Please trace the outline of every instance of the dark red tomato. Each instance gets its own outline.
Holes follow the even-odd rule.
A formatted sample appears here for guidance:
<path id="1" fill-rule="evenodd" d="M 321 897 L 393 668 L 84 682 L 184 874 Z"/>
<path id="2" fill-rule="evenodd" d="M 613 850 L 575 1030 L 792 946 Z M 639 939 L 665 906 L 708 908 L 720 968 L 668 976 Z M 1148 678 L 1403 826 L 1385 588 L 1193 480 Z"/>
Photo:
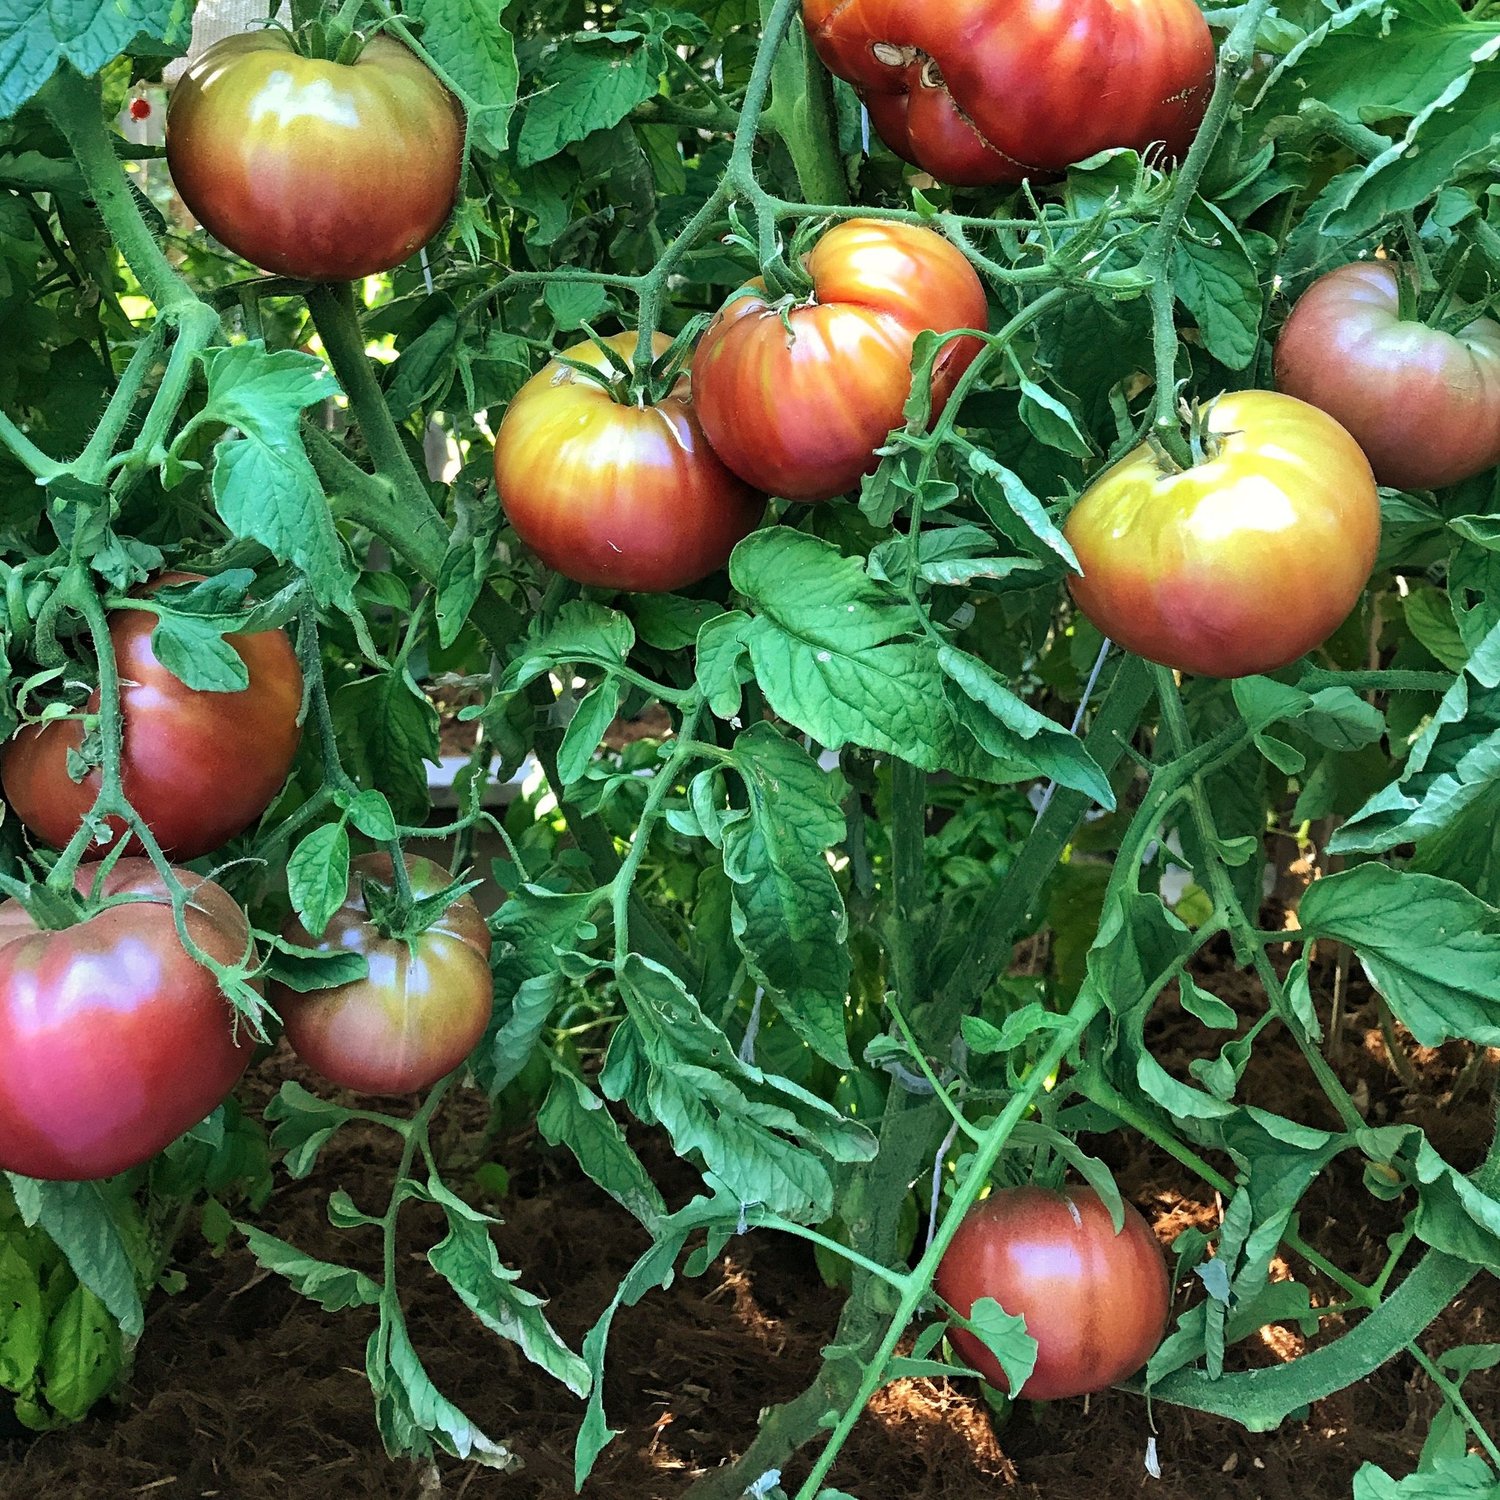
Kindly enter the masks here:
<path id="1" fill-rule="evenodd" d="M 280 31 L 267 29 L 226 38 L 205 50 L 176 83 L 167 108 L 166 151 L 173 182 L 188 208 L 228 248 L 267 271 L 308 280 L 346 280 L 386 270 L 408 259 L 437 233 L 451 213 L 459 188 L 465 122 L 458 103 L 413 52 L 387 36 L 372 37 L 352 65 L 302 57 Z"/>
<path id="2" fill-rule="evenodd" d="M 495 462 L 497 488 L 507 516 L 520 538 L 553 570 L 582 584 L 640 592 L 668 592 L 696 582 L 723 567 L 737 542 L 754 530 L 764 513 L 766 500 L 727 470 L 704 437 L 689 380 L 684 376 L 662 402 L 638 406 L 622 402 L 599 383 L 554 360 L 524 386 L 511 403 L 496 437 Z M 599 347 L 588 341 L 565 351 L 568 359 L 605 371 L 607 362 Z M 623 332 L 604 341 L 628 363 L 636 349 L 636 334 Z M 658 334 L 654 344 L 658 356 L 670 347 L 670 340 Z"/>
<path id="3" fill-rule="evenodd" d="M 1397 270 L 1385 261 L 1348 264 L 1318 279 L 1298 301 L 1280 336 L 1274 357 L 1277 389 L 1321 408 L 1345 427 L 1365 451 L 1380 484 L 1402 489 L 1430 489 L 1453 484 L 1500 464 L 1500 323 L 1480 316 L 1455 335 L 1400 316 Z"/>
<path id="4" fill-rule="evenodd" d="M 1143 1366 L 1162 1340 L 1169 1314 L 1170 1285 L 1162 1250 L 1143 1218 L 1127 1203 L 1123 1230 L 1117 1236 L 1108 1210 L 1093 1189 L 1074 1185 L 1060 1192 L 1031 1186 L 998 1191 L 968 1213 L 940 1264 L 933 1286 L 942 1299 L 965 1317 L 982 1297 L 994 1300 L 1010 1315 L 1022 1317 L 1038 1346 L 1036 1366 L 1020 1393 L 1026 1399 L 1048 1400 L 1097 1392 L 1122 1380 Z M 949 1337 L 961 1358 L 1000 1390 L 1009 1388 L 1002 1368 L 987 1348 L 972 1334 L 955 1328 Z"/>
<path id="5" fill-rule="evenodd" d="M 1026 178 L 1051 175 L 1106 148 L 1164 145 L 1174 157 L 1184 154 L 1203 117 L 1213 82 L 1215 54 L 1207 24 L 1194 0 L 831 0 L 804 0 L 804 16 L 811 39 L 830 70 L 856 85 L 882 138 L 896 153 L 944 182 L 965 185 L 1016 183 Z"/>
<path id="6" fill-rule="evenodd" d="M 302 1060 L 332 1083 L 367 1094 L 403 1094 L 425 1089 L 459 1067 L 482 1038 L 493 1010 L 493 985 L 488 959 L 492 939 L 473 898 L 466 896 L 447 909 L 435 924 L 410 941 L 383 936 L 371 919 L 361 877 L 389 887 L 394 869 L 388 854 L 370 854 L 355 859 L 348 896 L 320 938 L 313 938 L 294 916 L 282 930 L 287 941 L 322 952 L 350 952 L 365 955 L 370 966 L 367 978 L 325 990 L 299 993 L 274 983 L 270 997 L 283 1020 L 288 1041 Z M 448 872 L 432 862 L 409 854 L 405 861 L 413 891 L 418 896 L 437 894 L 452 882 Z"/>
<path id="7" fill-rule="evenodd" d="M 254 1044 L 210 971 L 188 956 L 178 937 L 165 885 L 148 860 L 121 858 L 101 885 L 100 896 L 135 895 L 142 899 L 110 908 L 63 931 L 39 931 L 17 900 L 0 904 L 0 1168 L 31 1177 L 71 1181 L 108 1177 L 142 1164 L 213 1111 L 231 1092 L 249 1061 Z M 245 915 L 220 887 L 183 869 L 176 876 L 193 893 L 185 917 L 191 939 L 218 963 L 237 964 L 251 952 Z M 77 876 L 79 891 L 91 892 L 98 865 L 83 865 Z"/>
<path id="8" fill-rule="evenodd" d="M 988 328 L 986 292 L 972 266 L 950 242 L 928 229 L 899 223 L 852 219 L 827 231 L 805 259 L 814 294 L 803 303 L 769 302 L 762 288 L 745 290 L 731 299 L 704 335 L 693 363 L 693 385 L 704 432 L 728 466 L 756 488 L 792 500 L 815 501 L 846 493 L 877 465 L 876 452 L 901 422 L 911 388 L 913 347 L 920 332 Z M 957 338 L 944 345 L 933 371 L 932 406 L 935 419 L 982 346 L 977 338 Z"/>
<path id="9" fill-rule="evenodd" d="M 284 784 L 299 743 L 302 676 L 290 639 L 281 629 L 226 637 L 248 667 L 249 687 L 229 694 L 191 690 L 159 663 L 150 643 L 157 616 L 148 611 L 125 608 L 111 615 L 110 633 L 120 677 L 124 727 L 123 790 L 171 859 L 189 860 L 213 851 L 257 820 Z M 83 725 L 71 718 L 23 728 L 6 748 L 0 768 L 6 800 L 33 834 L 58 848 L 67 844 L 98 797 L 101 773 L 95 767 L 80 784 L 69 777 L 66 757 L 83 743 Z M 152 588 L 194 581 L 198 575 L 171 573 L 154 580 Z M 97 691 L 88 702 L 89 712 L 98 710 Z"/>
<path id="10" fill-rule="evenodd" d="M 1147 445 L 1137 449 L 1093 481 L 1064 526 L 1084 573 L 1068 581 L 1080 609 L 1101 632 L 1142 657 L 1187 672 L 1226 678 L 1272 671 L 1317 648 L 1342 624 L 1356 604 L 1375 564 L 1380 538 L 1379 498 L 1366 456 L 1345 430 L 1319 409 L 1276 392 L 1250 391 L 1222 395 L 1207 409 L 1206 459 L 1181 473 L 1167 472 Z"/>

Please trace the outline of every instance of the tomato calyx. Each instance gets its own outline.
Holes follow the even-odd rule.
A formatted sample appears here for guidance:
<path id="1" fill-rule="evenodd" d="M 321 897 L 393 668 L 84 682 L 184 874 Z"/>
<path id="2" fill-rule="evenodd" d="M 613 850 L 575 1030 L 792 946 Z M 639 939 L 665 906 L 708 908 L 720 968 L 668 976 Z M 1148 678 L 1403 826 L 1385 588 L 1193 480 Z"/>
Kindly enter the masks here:
<path id="1" fill-rule="evenodd" d="M 598 387 L 617 403 L 642 408 L 661 405 L 674 394 L 690 363 L 699 337 L 710 320 L 701 313 L 693 318 L 665 350 L 642 369 L 624 358 L 610 342 L 586 322 L 582 326 L 598 354 L 600 364 L 559 353 L 553 356 L 553 362 L 572 375 L 559 371 L 554 380 L 564 382 L 576 375 Z"/>
<path id="2" fill-rule="evenodd" d="M 46 931 L 61 931 L 77 925 L 93 914 L 89 904 L 70 885 L 66 888 L 58 888 L 48 884 L 23 882 L 9 876 L 0 875 L 0 892 L 19 902 L 38 929 Z"/>
<path id="3" fill-rule="evenodd" d="M 449 910 L 483 883 L 478 880 L 455 880 L 438 891 L 418 896 L 412 889 L 406 871 L 392 863 L 393 879 L 388 882 L 365 870 L 356 871 L 355 878 L 371 923 L 382 937 L 412 945 L 438 923 Z"/>

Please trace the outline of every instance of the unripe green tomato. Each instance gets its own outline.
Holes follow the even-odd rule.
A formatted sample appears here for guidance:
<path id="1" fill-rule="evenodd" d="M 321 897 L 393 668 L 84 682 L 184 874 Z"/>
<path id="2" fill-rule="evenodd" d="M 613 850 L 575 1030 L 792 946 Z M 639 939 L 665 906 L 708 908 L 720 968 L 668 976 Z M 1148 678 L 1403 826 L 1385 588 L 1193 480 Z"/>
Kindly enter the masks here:
<path id="1" fill-rule="evenodd" d="M 1069 583 L 1080 610 L 1099 630 L 1130 651 L 1183 672 L 1226 678 L 1273 671 L 1315 649 L 1337 630 L 1355 606 L 1374 566 L 1380 539 L 1380 504 L 1370 464 L 1356 442 L 1335 420 L 1313 406 L 1278 393 L 1248 391 L 1222 395 L 1206 409 L 1205 460 L 1181 472 L 1170 472 L 1149 446 L 1140 446 L 1093 482 L 1067 520 L 1065 532 L 1084 571 Z"/>

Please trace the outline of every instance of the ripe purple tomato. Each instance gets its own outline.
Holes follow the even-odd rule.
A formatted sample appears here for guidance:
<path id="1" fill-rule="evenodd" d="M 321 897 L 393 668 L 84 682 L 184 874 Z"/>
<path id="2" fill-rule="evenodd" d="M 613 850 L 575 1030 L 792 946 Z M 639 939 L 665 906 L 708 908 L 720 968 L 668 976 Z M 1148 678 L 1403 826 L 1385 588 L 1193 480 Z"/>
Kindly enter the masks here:
<path id="1" fill-rule="evenodd" d="M 1371 261 L 1348 264 L 1320 278 L 1300 297 L 1278 340 L 1275 353 L 1276 389 L 1321 408 L 1345 427 L 1365 451 L 1380 484 L 1402 489 L 1431 489 L 1451 485 L 1500 464 L 1500 323 L 1483 316 L 1452 334 L 1400 316 L 1397 271 L 1389 262 Z"/>
<path id="2" fill-rule="evenodd" d="M 104 1178 L 142 1164 L 212 1112 L 231 1092 L 249 1061 L 254 1044 L 211 972 L 188 955 L 178 938 L 167 889 L 148 859 L 122 858 L 103 882 L 101 896 L 138 896 L 61 931 L 39 930 L 16 899 L 0 903 L 0 1168 L 28 1176 L 65 1182 Z M 219 886 L 184 869 L 176 876 L 192 893 L 185 920 L 195 944 L 221 964 L 238 963 L 249 952 L 249 929 L 243 912 Z M 78 890 L 90 892 L 98 865 L 84 865 L 77 874 Z"/>
<path id="3" fill-rule="evenodd" d="M 368 854 L 355 859 L 348 895 L 320 938 L 313 938 L 294 916 L 282 930 L 289 942 L 322 952 L 353 952 L 367 957 L 368 977 L 325 990 L 299 993 L 273 983 L 271 996 L 292 1047 L 309 1066 L 333 1083 L 362 1093 L 395 1095 L 424 1090 L 459 1066 L 482 1038 L 493 1009 L 493 985 L 488 959 L 492 940 L 482 915 L 471 896 L 460 897 L 432 926 L 408 941 L 383 935 L 371 919 L 361 876 L 389 886 L 394 868 L 388 854 Z M 446 870 L 430 861 L 409 854 L 405 860 L 414 895 L 437 894 L 452 882 Z"/>
<path id="4" fill-rule="evenodd" d="M 1170 1285 L 1162 1249 L 1140 1214 L 1127 1203 L 1123 1230 L 1117 1236 L 1108 1210 L 1093 1189 L 1075 1185 L 1060 1191 L 1030 1186 L 997 1191 L 968 1214 L 941 1262 L 933 1285 L 940 1297 L 964 1317 L 982 1297 L 996 1301 L 1009 1315 L 1022 1317 L 1038 1345 L 1037 1362 L 1020 1395 L 1025 1399 L 1048 1400 L 1097 1392 L 1128 1377 L 1146 1363 L 1164 1336 L 1170 1305 Z M 1009 1389 L 1000 1364 L 975 1335 L 955 1328 L 949 1336 L 958 1354 L 998 1389 Z"/>

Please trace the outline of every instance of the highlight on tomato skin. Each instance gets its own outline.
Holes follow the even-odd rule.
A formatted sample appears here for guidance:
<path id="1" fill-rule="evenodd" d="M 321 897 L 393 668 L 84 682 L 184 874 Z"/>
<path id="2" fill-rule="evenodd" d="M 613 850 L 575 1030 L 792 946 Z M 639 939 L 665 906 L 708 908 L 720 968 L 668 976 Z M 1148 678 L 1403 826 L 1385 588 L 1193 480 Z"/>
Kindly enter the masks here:
<path id="1" fill-rule="evenodd" d="M 1058 1191 L 1030 1185 L 996 1191 L 969 1211 L 939 1265 L 933 1290 L 959 1314 L 968 1317 L 977 1301 L 988 1297 L 1012 1316 L 1022 1317 L 1038 1346 L 1035 1368 L 1019 1393 L 1023 1400 L 1052 1400 L 1098 1392 L 1129 1377 L 1146 1363 L 1165 1335 L 1170 1309 L 1171 1285 L 1162 1248 L 1135 1207 L 1124 1204 L 1124 1229 L 1117 1235 L 1107 1206 L 1092 1187 L 1070 1186 Z M 1008 1380 L 996 1357 L 975 1335 L 955 1326 L 948 1335 L 957 1354 L 997 1389 L 1009 1390 Z"/>
<path id="2" fill-rule="evenodd" d="M 368 959 L 367 977 L 325 989 L 301 992 L 273 982 L 269 998 L 284 1022 L 287 1042 L 308 1066 L 335 1085 L 371 1095 L 402 1095 L 425 1090 L 459 1067 L 479 1043 L 493 1012 L 493 982 L 489 965 L 491 934 L 472 896 L 464 894 L 422 932 L 409 938 L 383 935 L 372 918 L 363 883 L 365 877 L 389 888 L 394 866 L 388 853 L 362 855 L 353 861 L 347 896 L 321 935 L 314 937 L 294 915 L 283 927 L 283 937 L 297 946 L 325 953 L 358 953 Z M 415 855 L 404 856 L 412 893 L 419 898 L 436 895 L 452 883 L 444 867 Z"/>
<path id="3" fill-rule="evenodd" d="M 1444 488 L 1500 465 L 1500 322 L 1482 315 L 1450 332 L 1402 314 L 1399 275 L 1415 276 L 1385 260 L 1353 262 L 1320 276 L 1298 299 L 1277 340 L 1274 365 L 1276 389 L 1321 408 L 1342 424 L 1362 446 L 1381 484 L 1405 490 Z"/>
<path id="4" fill-rule="evenodd" d="M 560 361 L 566 359 L 606 371 L 606 355 L 589 341 L 567 350 L 530 380 L 513 399 L 497 433 L 494 460 L 497 490 L 505 513 L 520 539 L 552 570 L 581 584 L 634 592 L 668 592 L 697 583 L 725 566 L 735 545 L 761 523 L 767 498 L 731 472 L 708 442 L 701 425 L 694 384 L 685 373 L 664 398 L 641 406 L 622 401 L 603 385 Z M 626 364 L 636 352 L 637 334 L 628 331 L 603 341 Z M 653 346 L 658 357 L 672 346 L 666 335 L 656 334 Z"/>
<path id="5" fill-rule="evenodd" d="M 214 1111 L 238 1083 L 253 1053 L 254 1040 L 211 972 L 188 955 L 177 932 L 167 885 L 148 859 L 125 856 L 102 878 L 100 897 L 133 897 L 59 931 L 42 931 L 14 898 L 0 905 L 0 1169 L 49 1181 L 86 1181 L 110 1177 L 143 1164 Z M 255 959 L 246 916 L 222 888 L 187 869 L 172 871 L 191 894 L 184 914 L 189 935 L 201 950 L 226 967 Z M 78 892 L 89 895 L 101 866 L 85 863 L 75 875 Z"/>
<path id="6" fill-rule="evenodd" d="M 416 55 L 390 36 L 373 36 L 352 64 L 300 56 L 283 33 L 269 29 L 227 37 L 203 51 L 173 87 L 166 119 L 166 153 L 173 184 L 190 210 L 218 241 L 263 270 L 308 281 L 343 281 L 391 269 L 413 256 L 443 228 L 457 199 L 463 158 L 464 118 L 460 105 Z"/>
<path id="7" fill-rule="evenodd" d="M 1353 438 L 1327 414 L 1289 396 L 1260 390 L 1225 394 L 1204 408 L 1206 457 L 1183 472 L 1169 472 L 1148 445 L 1136 449 L 1090 484 L 1063 527 L 1083 572 L 1068 581 L 1077 607 L 1104 635 L 1146 659 L 1189 673 L 1228 679 L 1267 672 L 1290 664 L 1327 641 L 1353 610 L 1373 571 L 1380 540 L 1380 501 L 1368 460 Z"/>
<path id="8" fill-rule="evenodd" d="M 803 0 L 807 34 L 830 71 L 856 86 L 882 139 L 897 154 L 946 184 L 983 187 L 1048 177 L 1108 147 L 1163 148 L 1169 157 L 1184 157 L 1204 116 L 1215 76 L 1215 48 L 1205 18 L 1194 0 L 954 0 Z"/>
<path id="9" fill-rule="evenodd" d="M 987 296 L 975 270 L 953 244 L 932 230 L 899 222 L 853 219 L 827 230 L 804 260 L 813 288 L 810 299 L 773 299 L 759 282 L 729 300 L 701 339 L 693 362 L 693 385 L 699 416 L 709 441 L 728 467 L 758 490 L 794 501 L 822 501 L 851 491 L 874 467 L 890 432 L 901 425 L 911 388 L 913 350 L 920 333 L 988 328 Z M 956 337 L 945 342 L 932 371 L 932 412 L 934 421 L 983 346 L 977 337 Z"/>

